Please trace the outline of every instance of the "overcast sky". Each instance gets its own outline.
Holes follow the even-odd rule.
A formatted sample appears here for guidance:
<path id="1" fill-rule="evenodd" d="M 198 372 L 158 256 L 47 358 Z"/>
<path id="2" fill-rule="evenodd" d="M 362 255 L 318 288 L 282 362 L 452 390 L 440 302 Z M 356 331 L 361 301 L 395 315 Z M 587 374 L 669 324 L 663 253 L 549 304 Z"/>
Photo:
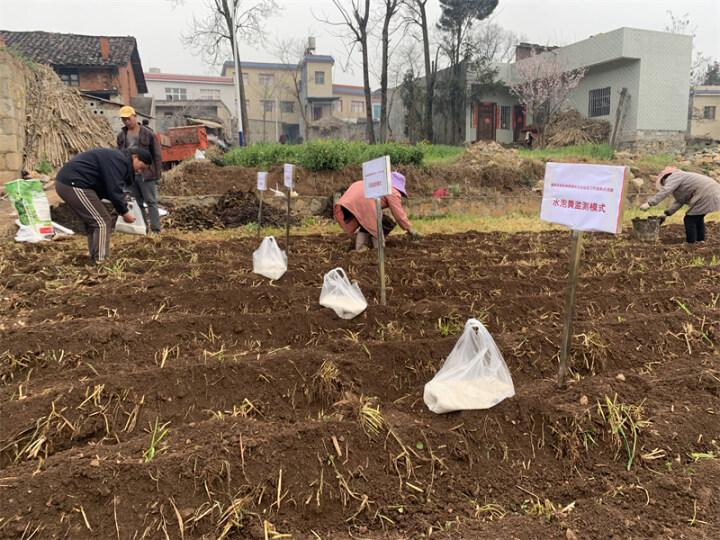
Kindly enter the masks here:
<path id="1" fill-rule="evenodd" d="M 0 0 L 0 28 L 8 30 L 32 30 L 99 35 L 131 35 L 137 38 L 143 68 L 157 67 L 166 73 L 199 74 L 219 74 L 219 68 L 208 64 L 181 43 L 181 33 L 189 28 L 193 15 L 200 17 L 207 12 L 206 0 L 26 0 Z M 623 26 L 662 31 L 670 20 L 667 12 L 671 11 L 676 17 L 687 13 L 696 29 L 695 48 L 720 61 L 720 0 L 501 0 L 493 16 L 494 22 L 536 43 L 564 45 Z M 362 84 L 361 70 L 355 65 L 345 72 L 346 52 L 341 39 L 332 35 L 338 31 L 321 23 L 315 18 L 334 18 L 334 9 L 331 0 L 277 0 L 283 10 L 267 22 L 268 37 L 270 42 L 282 37 L 306 38 L 309 34 L 316 37 L 318 53 L 336 56 L 334 82 Z M 247 61 L 277 61 L 269 47 L 265 50 L 241 46 L 241 57 Z M 432 20 L 439 15 L 438 1 L 430 0 Z M 373 0 L 379 13 L 382 1 Z"/>

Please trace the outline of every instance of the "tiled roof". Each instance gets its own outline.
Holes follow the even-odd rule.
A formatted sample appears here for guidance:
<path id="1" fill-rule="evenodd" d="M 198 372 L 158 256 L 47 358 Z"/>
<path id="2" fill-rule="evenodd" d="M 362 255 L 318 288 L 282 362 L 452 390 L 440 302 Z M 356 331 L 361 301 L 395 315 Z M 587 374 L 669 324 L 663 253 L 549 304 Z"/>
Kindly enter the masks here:
<path id="1" fill-rule="evenodd" d="M 361 86 L 349 85 L 337 84 L 333 84 L 332 90 L 335 94 L 364 95 L 364 88 Z"/>
<path id="2" fill-rule="evenodd" d="M 258 69 L 266 69 L 270 70 L 272 69 L 292 71 L 298 69 L 299 66 L 295 64 L 262 62 L 241 61 L 241 68 Z M 221 76 L 224 76 L 230 68 L 234 69 L 234 60 L 226 60 L 223 65 L 221 72 Z"/>
<path id="3" fill-rule="evenodd" d="M 12 31 L 0 30 L 0 36 L 7 46 L 15 49 L 29 59 L 38 63 L 56 66 L 91 67 L 102 66 L 124 66 L 131 63 L 137 84 L 139 93 L 146 93 L 147 89 L 135 38 L 131 36 L 95 36 L 72 34 L 53 33 L 41 31 Z M 102 39 L 107 39 L 107 58 L 103 58 Z"/>
<path id="4" fill-rule="evenodd" d="M 29 59 L 39 63 L 56 65 L 95 66 L 111 65 L 120 66 L 125 65 L 131 61 L 132 54 L 136 47 L 136 41 L 134 37 L 128 36 L 122 37 L 108 36 L 109 48 L 108 59 L 103 59 L 101 51 L 100 36 L 54 33 L 38 31 L 23 31 L 19 32 L 0 30 L 0 35 L 8 46 L 16 49 Z"/>
<path id="5" fill-rule="evenodd" d="M 156 73 L 145 73 L 145 79 L 148 81 L 162 81 L 185 82 L 212 83 L 233 85 L 234 81 L 232 77 L 206 76 L 178 74 Z"/>

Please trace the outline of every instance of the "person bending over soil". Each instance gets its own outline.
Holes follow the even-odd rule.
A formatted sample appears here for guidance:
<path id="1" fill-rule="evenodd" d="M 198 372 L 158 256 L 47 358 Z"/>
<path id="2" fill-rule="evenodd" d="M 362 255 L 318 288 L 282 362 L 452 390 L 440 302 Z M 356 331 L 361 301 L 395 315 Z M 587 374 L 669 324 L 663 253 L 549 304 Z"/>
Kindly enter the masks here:
<path id="1" fill-rule="evenodd" d="M 145 169 L 153 161 L 150 153 L 142 149 L 136 149 L 129 152 L 105 148 L 97 148 L 79 154 L 66 163 L 57 174 L 55 188 L 59 197 L 68 204 L 85 224 L 90 257 L 96 263 L 104 261 L 109 255 L 110 239 L 113 223 L 112 217 L 101 201 L 103 198 L 109 200 L 126 223 L 135 222 L 134 216 L 130 213 L 124 197 L 123 187 L 131 184 L 135 174 Z"/>
<path id="2" fill-rule="evenodd" d="M 371 237 L 376 245 L 378 234 L 376 208 L 374 200 L 365 197 L 364 193 L 363 180 L 352 183 L 335 206 L 333 211 L 335 219 L 346 233 L 351 237 L 355 236 L 355 251 L 366 251 Z M 406 180 L 402 174 L 392 171 L 392 193 L 380 199 L 382 209 L 388 208 L 401 228 L 414 238 L 420 237 L 418 233 L 414 230 L 402 205 L 402 198 L 407 196 L 405 184 Z M 394 227 L 394 223 L 388 223 L 389 218 L 383 217 L 383 230 L 386 235 Z"/>
<path id="3" fill-rule="evenodd" d="M 657 176 L 656 185 L 658 192 L 639 208 L 647 211 L 650 207 L 655 206 L 671 194 L 675 200 L 664 212 L 664 217 L 671 216 L 683 206 L 688 204 L 688 209 L 684 218 L 686 237 L 687 243 L 703 242 L 705 238 L 705 226 L 704 219 L 706 215 L 712 212 L 720 211 L 720 184 L 709 177 L 698 173 L 686 172 L 674 167 L 667 167 Z"/>

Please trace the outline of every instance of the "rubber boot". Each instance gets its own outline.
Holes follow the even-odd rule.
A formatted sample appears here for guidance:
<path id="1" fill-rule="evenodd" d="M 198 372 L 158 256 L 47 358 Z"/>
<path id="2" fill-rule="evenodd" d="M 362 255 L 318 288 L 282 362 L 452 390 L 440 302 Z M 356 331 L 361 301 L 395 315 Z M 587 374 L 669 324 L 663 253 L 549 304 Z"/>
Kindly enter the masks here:
<path id="1" fill-rule="evenodd" d="M 355 240 L 355 250 L 359 252 L 364 251 L 368 249 L 369 237 L 370 237 L 369 233 L 361 231 L 357 233 Z"/>

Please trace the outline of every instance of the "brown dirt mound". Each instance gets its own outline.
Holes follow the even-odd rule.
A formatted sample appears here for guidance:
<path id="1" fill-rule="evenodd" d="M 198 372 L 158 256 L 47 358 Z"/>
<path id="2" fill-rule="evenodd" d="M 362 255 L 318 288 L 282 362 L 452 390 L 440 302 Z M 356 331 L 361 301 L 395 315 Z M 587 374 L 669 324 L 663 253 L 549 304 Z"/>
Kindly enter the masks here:
<path id="1" fill-rule="evenodd" d="M 402 165 L 396 168 L 407 177 L 407 188 L 411 196 L 427 196 L 440 187 L 457 184 L 467 193 L 474 193 L 489 189 L 512 190 L 524 188 L 543 176 L 543 165 L 538 161 L 522 159 L 514 152 L 493 143 L 492 151 L 484 152 L 478 150 L 485 143 L 479 143 L 472 146 L 457 164 L 421 167 Z M 160 188 L 161 196 L 182 196 L 220 194 L 230 190 L 251 191 L 255 189 L 258 169 L 233 166 L 220 167 L 208 160 L 186 162 L 164 174 Z M 352 182 L 363 179 L 361 166 L 350 166 L 340 171 L 307 171 L 300 167 L 296 167 L 296 191 L 301 195 L 329 195 L 347 188 Z M 268 187 L 283 189 L 282 166 L 276 165 L 268 169 Z"/>
<path id="2" fill-rule="evenodd" d="M 217 228 L 234 228 L 258 221 L 259 201 L 254 192 L 229 191 L 222 195 L 216 204 L 209 206 L 188 205 L 172 209 L 165 222 L 165 227 L 185 230 L 197 230 Z M 286 220 L 285 213 L 264 203 L 263 208 L 263 225 L 272 226 L 280 226 L 285 224 Z M 297 219 L 291 219 L 291 223 L 296 223 Z"/>
<path id="3" fill-rule="evenodd" d="M 376 539 L 573 538 L 720 538 L 720 472 L 717 413 L 720 408 L 720 308 L 717 301 L 717 265 L 720 231 L 710 223 L 708 242 L 689 251 L 673 241 L 682 234 L 681 227 L 663 228 L 661 247 L 606 235 L 588 235 L 581 268 L 569 387 L 560 391 L 554 386 L 567 272 L 569 234 L 464 234 L 426 237 L 416 243 L 391 234 L 387 247 L 388 307 L 378 305 L 375 254 L 348 254 L 338 238 L 292 238 L 289 272 L 278 282 L 270 282 L 250 272 L 257 239 L 229 238 L 198 242 L 168 233 L 160 239 L 113 238 L 114 260 L 102 269 L 85 269 L 82 238 L 61 243 L 3 246 L 2 260 L 12 268 L 0 296 L 0 501 L 0 538 L 279 538 Z M 455 343 L 466 317 L 482 318 L 502 351 L 514 379 L 516 396 L 489 410 L 432 415 L 422 403 L 423 388 Z M 368 297 L 368 311 L 347 322 L 317 304 L 323 273 L 337 266 L 344 267 Z"/>

